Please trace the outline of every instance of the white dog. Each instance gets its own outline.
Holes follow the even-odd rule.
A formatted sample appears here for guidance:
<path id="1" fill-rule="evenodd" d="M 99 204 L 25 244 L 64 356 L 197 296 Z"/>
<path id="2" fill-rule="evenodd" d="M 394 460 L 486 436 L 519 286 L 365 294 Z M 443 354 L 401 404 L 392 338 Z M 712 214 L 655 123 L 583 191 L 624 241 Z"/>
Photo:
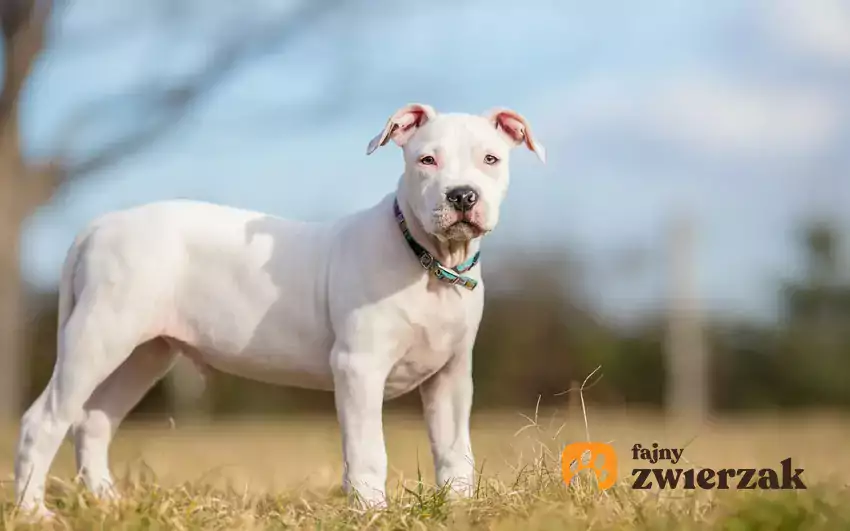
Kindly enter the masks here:
<path id="1" fill-rule="evenodd" d="M 51 382 L 23 417 L 15 470 L 18 503 L 23 510 L 49 516 L 43 500 L 46 477 L 57 450 L 69 430 L 74 434 L 78 471 L 86 485 L 99 495 L 114 495 L 108 464 L 108 446 L 119 423 L 183 353 L 200 365 L 265 382 L 333 391 L 342 435 L 345 491 L 370 505 L 384 505 L 387 464 L 382 426 L 382 403 L 420 387 L 438 481 L 468 495 L 473 484 L 474 466 L 468 429 L 472 395 L 471 354 L 484 303 L 478 254 L 480 238 L 495 228 L 509 181 L 509 149 L 523 143 L 545 161 L 545 153 L 522 116 L 504 108 L 484 115 L 438 114 L 429 105 L 411 104 L 396 112 L 369 145 L 367 154 L 391 140 L 403 148 L 405 170 L 395 191 L 373 207 L 330 223 L 304 223 L 202 202 L 163 201 L 104 215 L 78 235 L 65 261 L 60 284 L 58 354 Z"/>

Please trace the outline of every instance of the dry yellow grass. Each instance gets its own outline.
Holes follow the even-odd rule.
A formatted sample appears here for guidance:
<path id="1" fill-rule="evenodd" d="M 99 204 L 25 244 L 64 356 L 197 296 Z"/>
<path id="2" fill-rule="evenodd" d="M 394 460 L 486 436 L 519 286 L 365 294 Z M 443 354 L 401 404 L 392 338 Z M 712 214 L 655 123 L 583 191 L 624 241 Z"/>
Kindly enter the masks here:
<path id="1" fill-rule="evenodd" d="M 47 527 L 59 529 L 124 529 L 405 528 L 574 529 L 832 529 L 850 528 L 850 419 L 835 415 L 809 414 L 714 419 L 697 428 L 682 422 L 670 425 L 651 415 L 628 411 L 606 412 L 588 411 L 591 439 L 612 443 L 619 454 L 621 485 L 600 493 L 589 480 L 568 489 L 560 478 L 559 453 L 565 443 L 586 440 L 585 427 L 581 412 L 538 412 L 534 425 L 518 413 L 481 413 L 473 416 L 473 443 L 482 479 L 476 499 L 450 504 L 441 490 L 432 488 L 432 465 L 424 423 L 418 416 L 386 415 L 385 422 L 391 474 L 389 484 L 394 500 L 388 511 L 363 513 L 347 507 L 339 491 L 341 464 L 339 432 L 334 417 L 318 417 L 269 422 L 238 422 L 211 426 L 171 425 L 167 422 L 127 425 L 119 431 L 111 456 L 113 471 L 120 480 L 126 498 L 116 505 L 97 503 L 72 484 L 73 464 L 71 445 L 65 444 L 54 467 L 50 500 L 60 517 Z M 634 491 L 625 479 L 639 463 L 630 458 L 633 443 L 649 446 L 654 442 L 667 447 L 685 447 L 686 468 L 778 467 L 781 460 L 792 456 L 795 467 L 806 469 L 802 476 L 810 490 L 796 492 Z M 11 485 L 3 489 L 2 526 L 7 529 L 21 528 L 12 503 Z M 15 434 L 9 432 L 0 445 L 0 473 L 10 478 Z M 522 412 L 534 419 L 534 411 Z"/>

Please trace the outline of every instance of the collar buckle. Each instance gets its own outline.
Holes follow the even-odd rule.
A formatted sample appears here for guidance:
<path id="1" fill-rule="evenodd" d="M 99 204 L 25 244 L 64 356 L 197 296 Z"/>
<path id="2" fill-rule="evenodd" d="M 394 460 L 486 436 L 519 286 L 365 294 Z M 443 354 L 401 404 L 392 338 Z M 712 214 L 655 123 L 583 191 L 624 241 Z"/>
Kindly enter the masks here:
<path id="1" fill-rule="evenodd" d="M 437 279 L 448 283 L 452 285 L 460 285 L 469 290 L 473 290 L 478 282 L 461 274 L 468 270 L 478 263 L 479 252 L 469 261 L 456 268 L 452 271 L 444 267 L 426 250 L 414 240 L 407 227 L 406 222 L 396 199 L 393 204 L 395 216 L 403 235 L 411 249 L 418 258 L 420 265 L 426 270 L 432 273 Z"/>

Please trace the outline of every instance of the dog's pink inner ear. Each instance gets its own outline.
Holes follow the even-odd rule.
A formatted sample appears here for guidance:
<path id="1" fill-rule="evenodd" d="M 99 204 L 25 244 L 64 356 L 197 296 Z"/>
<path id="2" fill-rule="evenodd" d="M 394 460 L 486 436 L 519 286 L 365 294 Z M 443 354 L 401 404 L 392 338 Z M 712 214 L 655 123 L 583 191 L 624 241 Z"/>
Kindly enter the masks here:
<path id="1" fill-rule="evenodd" d="M 391 138 L 398 146 L 403 146 L 410 140 L 416 129 L 424 125 L 428 120 L 433 119 L 436 114 L 435 110 L 430 106 L 422 104 L 410 104 L 400 109 L 390 117 L 381 133 L 371 140 L 367 149 L 367 154 L 369 154 L 379 147 L 385 145 Z"/>
<path id="2" fill-rule="evenodd" d="M 495 115 L 494 120 L 496 126 L 501 129 L 512 139 L 515 144 L 520 144 L 526 140 L 525 125 L 521 119 L 507 112 L 503 112 Z"/>
<path id="3" fill-rule="evenodd" d="M 491 121 L 497 129 L 501 130 L 512 142 L 515 146 L 525 143 L 529 150 L 535 153 L 541 161 L 545 163 L 546 157 L 546 149 L 534 137 L 528 124 L 524 117 L 513 111 L 504 109 L 500 109 L 492 112 L 489 116 Z"/>
<path id="4" fill-rule="evenodd" d="M 428 119 L 427 111 L 419 107 L 415 107 L 402 111 L 393 117 L 391 128 L 389 134 L 393 141 L 400 146 L 403 146 L 410 138 L 418 127 L 421 127 Z"/>

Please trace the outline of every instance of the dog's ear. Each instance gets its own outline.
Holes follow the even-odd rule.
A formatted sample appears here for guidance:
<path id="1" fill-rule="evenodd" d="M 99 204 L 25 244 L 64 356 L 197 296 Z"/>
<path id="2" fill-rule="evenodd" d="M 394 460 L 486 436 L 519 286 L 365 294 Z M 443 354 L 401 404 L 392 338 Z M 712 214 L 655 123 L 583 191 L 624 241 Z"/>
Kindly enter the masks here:
<path id="1" fill-rule="evenodd" d="M 410 138 L 417 129 L 436 116 L 436 112 L 433 107 L 424 104 L 412 103 L 398 110 L 390 117 L 381 133 L 372 139 L 369 144 L 367 150 L 367 155 L 372 153 L 379 147 L 385 145 L 391 138 L 398 146 L 403 146 Z"/>
<path id="2" fill-rule="evenodd" d="M 521 114 L 508 109 L 498 108 L 485 113 L 485 117 L 507 138 L 509 142 L 516 146 L 525 143 L 528 148 L 535 153 L 540 160 L 545 163 L 546 159 L 546 152 L 544 146 L 534 138 L 532 131 L 526 119 Z"/>

